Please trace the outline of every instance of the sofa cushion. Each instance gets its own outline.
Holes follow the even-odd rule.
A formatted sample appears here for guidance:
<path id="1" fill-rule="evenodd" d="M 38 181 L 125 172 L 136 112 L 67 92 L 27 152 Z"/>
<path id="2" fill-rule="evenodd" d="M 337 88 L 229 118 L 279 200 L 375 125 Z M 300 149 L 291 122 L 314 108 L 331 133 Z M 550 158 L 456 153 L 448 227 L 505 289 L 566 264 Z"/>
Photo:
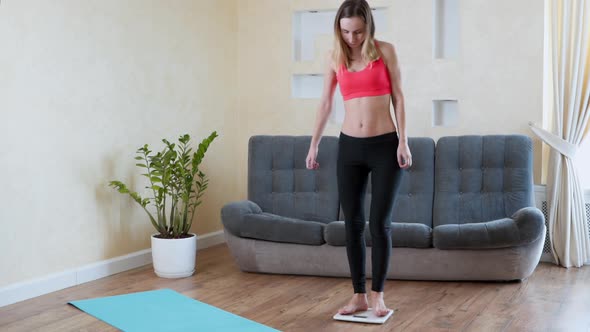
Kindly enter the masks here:
<path id="1" fill-rule="evenodd" d="M 485 249 L 504 248 L 529 244 L 537 240 L 543 236 L 545 227 L 543 214 L 539 209 L 532 207 L 526 207 L 518 211 L 509 218 L 504 218 L 486 222 L 459 224 L 450 224 L 437 226 L 433 231 L 433 243 L 436 248 L 441 249 Z"/>
<path id="2" fill-rule="evenodd" d="M 325 224 L 320 222 L 310 221 L 284 217 L 268 213 L 254 213 L 243 216 L 243 225 L 241 225 L 240 236 L 245 237 L 269 241 L 290 243 L 312 245 L 321 245 L 325 242 L 323 238 L 323 231 Z"/>
<path id="3" fill-rule="evenodd" d="M 337 148 L 338 138 L 333 136 L 326 136 L 320 141 L 318 159 L 321 168 L 314 170 L 307 170 L 305 163 L 311 140 L 311 136 L 280 136 L 259 135 L 250 137 L 249 144 L 248 167 L 248 199 L 256 203 L 265 212 L 286 217 L 303 220 L 310 220 L 327 223 L 338 219 L 339 206 L 336 174 Z"/>
<path id="4" fill-rule="evenodd" d="M 438 226 L 433 230 L 434 246 L 439 249 L 485 249 L 509 247 L 516 245 L 519 239 L 518 234 L 518 229 L 511 218 L 503 218 L 496 220 L 487 222 L 443 225 Z"/>
<path id="5" fill-rule="evenodd" d="M 432 229 L 424 224 L 418 223 L 400 223 L 394 222 L 391 226 L 392 247 L 428 248 L 432 246 Z M 330 223 L 325 227 L 324 236 L 326 243 L 333 246 L 345 246 L 346 242 L 345 228 L 344 221 L 335 221 Z M 366 245 L 370 247 L 372 243 L 369 229 L 369 225 L 367 221 L 364 234 Z"/>
<path id="6" fill-rule="evenodd" d="M 433 223 L 434 227 L 447 224 L 463 224 L 490 221 L 509 217 L 519 209 L 529 206 L 534 206 L 533 196 L 532 151 L 532 143 L 529 137 L 522 135 L 490 135 L 486 136 L 465 136 L 443 137 L 439 139 L 436 146 L 435 177 L 435 195 L 433 209 Z"/>

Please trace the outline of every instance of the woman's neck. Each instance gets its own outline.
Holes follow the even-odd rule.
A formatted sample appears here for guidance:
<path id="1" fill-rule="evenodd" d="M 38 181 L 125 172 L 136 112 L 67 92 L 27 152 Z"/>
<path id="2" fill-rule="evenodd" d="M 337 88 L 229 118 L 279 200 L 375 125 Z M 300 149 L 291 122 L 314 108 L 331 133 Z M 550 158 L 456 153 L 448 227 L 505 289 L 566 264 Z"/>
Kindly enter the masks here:
<path id="1" fill-rule="evenodd" d="M 351 60 L 358 60 L 362 58 L 362 54 L 360 46 L 359 48 L 353 49 L 351 49 L 351 54 L 350 52 Z"/>

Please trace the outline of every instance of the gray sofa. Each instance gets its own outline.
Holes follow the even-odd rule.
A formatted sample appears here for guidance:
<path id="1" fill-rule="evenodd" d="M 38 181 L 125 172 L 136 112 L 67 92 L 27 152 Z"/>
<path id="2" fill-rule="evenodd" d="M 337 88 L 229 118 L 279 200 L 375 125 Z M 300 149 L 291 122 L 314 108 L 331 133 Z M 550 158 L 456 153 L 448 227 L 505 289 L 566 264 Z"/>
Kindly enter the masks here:
<path id="1" fill-rule="evenodd" d="M 532 171 L 532 143 L 529 137 L 520 135 L 441 137 L 436 144 L 432 139 L 413 137 L 408 141 L 413 157 L 413 166 L 403 174 L 392 212 L 392 252 L 387 279 L 444 280 L 520 280 L 530 276 L 540 259 L 545 235 L 544 215 L 534 206 Z M 221 211 L 225 240 L 240 270 L 253 272 L 346 277 L 350 276 L 345 247 L 344 223 L 337 192 L 336 168 L 338 137 L 324 136 L 321 141 L 318 158 L 319 170 L 306 170 L 305 161 L 310 141 L 310 136 L 254 136 L 249 140 L 248 177 L 248 200 L 227 203 Z M 371 277 L 370 236 L 367 226 L 364 234 L 367 243 L 366 276 Z M 370 212 L 370 180 L 366 197 L 366 217 Z"/>

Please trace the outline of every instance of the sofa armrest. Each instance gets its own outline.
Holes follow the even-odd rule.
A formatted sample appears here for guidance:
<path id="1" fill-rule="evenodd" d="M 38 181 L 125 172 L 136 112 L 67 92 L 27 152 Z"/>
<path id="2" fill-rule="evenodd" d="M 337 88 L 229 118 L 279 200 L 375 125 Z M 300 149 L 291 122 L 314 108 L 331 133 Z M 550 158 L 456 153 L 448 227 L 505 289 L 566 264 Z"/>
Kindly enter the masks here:
<path id="1" fill-rule="evenodd" d="M 223 206 L 221 210 L 221 219 L 224 226 L 230 233 L 236 236 L 240 236 L 244 216 L 248 214 L 253 214 L 262 213 L 261 208 L 255 203 L 251 201 L 247 200 L 231 202 Z"/>
<path id="2" fill-rule="evenodd" d="M 520 233 L 521 242 L 522 240 L 526 244 L 533 242 L 544 235 L 546 231 L 545 222 L 545 218 L 542 212 L 538 208 L 534 207 L 526 207 L 518 210 L 511 216 L 517 225 Z"/>
<path id="3" fill-rule="evenodd" d="M 450 224 L 437 226 L 433 231 L 433 243 L 436 248 L 441 249 L 487 249 L 504 248 L 525 245 L 533 242 L 543 235 L 545 231 L 544 216 L 537 208 L 531 207 L 527 207 L 519 210 L 510 217 L 486 222 L 459 224 Z"/>

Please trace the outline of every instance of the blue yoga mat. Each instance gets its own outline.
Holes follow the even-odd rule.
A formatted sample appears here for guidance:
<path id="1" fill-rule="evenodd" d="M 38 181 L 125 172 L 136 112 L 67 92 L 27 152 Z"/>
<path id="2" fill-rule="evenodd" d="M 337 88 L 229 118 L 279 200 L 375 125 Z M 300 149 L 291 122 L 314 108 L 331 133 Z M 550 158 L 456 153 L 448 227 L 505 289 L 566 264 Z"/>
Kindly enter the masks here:
<path id="1" fill-rule="evenodd" d="M 157 290 L 69 302 L 70 304 L 91 315 L 123 331 L 153 332 L 163 332 L 172 331 L 176 332 L 209 331 L 236 331 L 263 332 L 278 331 L 274 329 L 185 296 L 170 289 Z"/>

